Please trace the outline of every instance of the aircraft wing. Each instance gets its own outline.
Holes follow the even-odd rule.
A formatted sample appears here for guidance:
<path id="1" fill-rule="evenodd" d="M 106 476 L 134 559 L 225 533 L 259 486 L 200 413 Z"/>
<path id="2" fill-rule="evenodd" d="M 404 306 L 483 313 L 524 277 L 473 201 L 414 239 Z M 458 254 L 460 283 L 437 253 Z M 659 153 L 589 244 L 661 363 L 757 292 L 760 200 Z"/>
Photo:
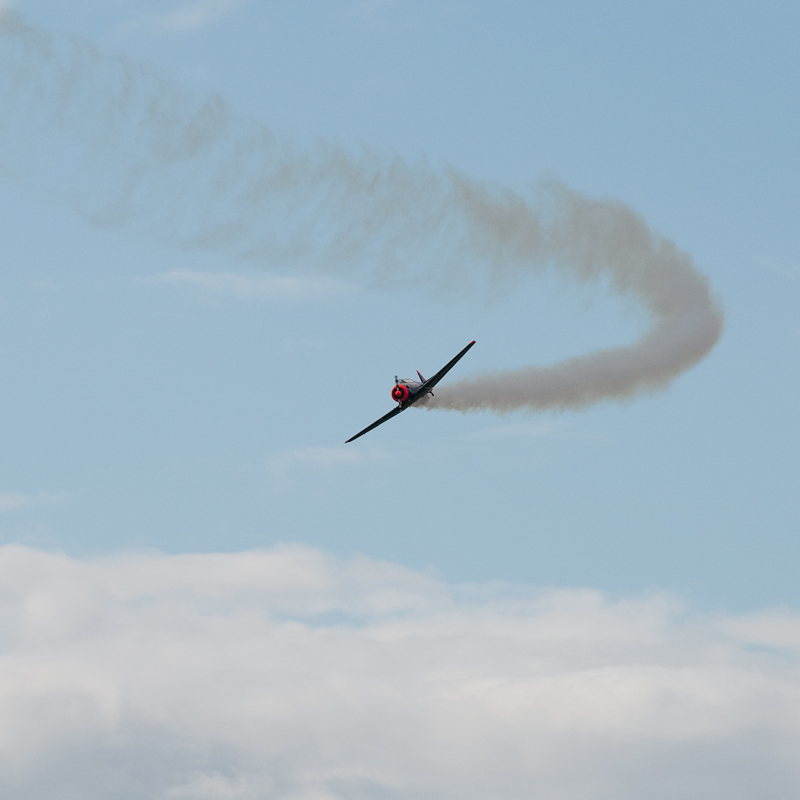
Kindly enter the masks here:
<path id="1" fill-rule="evenodd" d="M 457 355 L 440 370 L 430 378 L 420 387 L 420 391 L 424 391 L 426 392 L 433 388 L 446 374 L 467 352 L 475 343 L 474 339 Z"/>
<path id="2" fill-rule="evenodd" d="M 381 424 L 405 410 L 408 406 L 400 407 L 402 406 L 397 406 L 391 411 L 346 441 L 345 443 L 351 442 L 370 431 Z"/>

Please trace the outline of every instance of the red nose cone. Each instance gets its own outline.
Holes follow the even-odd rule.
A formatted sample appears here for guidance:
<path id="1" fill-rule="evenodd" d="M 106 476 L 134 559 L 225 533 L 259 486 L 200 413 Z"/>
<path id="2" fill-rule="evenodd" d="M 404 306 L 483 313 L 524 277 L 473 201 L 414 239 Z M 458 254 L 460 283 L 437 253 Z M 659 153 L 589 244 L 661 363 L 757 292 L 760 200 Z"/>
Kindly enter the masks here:
<path id="1" fill-rule="evenodd" d="M 399 403 L 405 402 L 409 396 L 409 391 L 406 385 L 401 384 L 397 384 L 392 390 L 391 395 L 394 400 Z"/>

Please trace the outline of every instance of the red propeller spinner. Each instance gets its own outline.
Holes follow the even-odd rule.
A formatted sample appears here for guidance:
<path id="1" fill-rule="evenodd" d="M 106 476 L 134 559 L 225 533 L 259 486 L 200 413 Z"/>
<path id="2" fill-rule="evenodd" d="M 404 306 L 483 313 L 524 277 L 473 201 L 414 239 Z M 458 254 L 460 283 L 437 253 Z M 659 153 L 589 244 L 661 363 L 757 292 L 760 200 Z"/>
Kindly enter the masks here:
<path id="1" fill-rule="evenodd" d="M 398 383 L 393 388 L 391 392 L 391 396 L 396 402 L 401 403 L 407 401 L 409 397 L 409 391 L 407 386 L 403 384 Z"/>

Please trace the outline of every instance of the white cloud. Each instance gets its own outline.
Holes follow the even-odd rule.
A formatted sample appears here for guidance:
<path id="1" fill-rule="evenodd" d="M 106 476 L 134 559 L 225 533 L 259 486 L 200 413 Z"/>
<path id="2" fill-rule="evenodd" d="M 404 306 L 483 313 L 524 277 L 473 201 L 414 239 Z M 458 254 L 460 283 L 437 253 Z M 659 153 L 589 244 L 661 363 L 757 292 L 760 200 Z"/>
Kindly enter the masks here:
<path id="1" fill-rule="evenodd" d="M 0 549 L 0 796 L 20 798 L 273 798 L 299 800 L 346 798 L 428 798 L 545 797 L 549 800 L 794 797 L 800 794 L 800 614 L 790 611 L 723 617 L 694 616 L 668 595 L 612 601 L 593 591 L 536 592 L 495 586 L 452 586 L 399 566 L 360 558 L 342 562 L 311 548 L 285 547 L 248 553 L 187 555 L 131 554 L 86 561 L 8 545 Z"/>
<path id="2" fill-rule="evenodd" d="M 259 273 L 246 275 L 232 273 L 204 272 L 185 269 L 179 269 L 164 273 L 138 278 L 136 282 L 141 284 L 170 285 L 190 288 L 215 297 L 233 297 L 239 299 L 281 301 L 323 297 L 342 293 L 345 289 L 342 284 L 328 278 L 305 279 Z"/>

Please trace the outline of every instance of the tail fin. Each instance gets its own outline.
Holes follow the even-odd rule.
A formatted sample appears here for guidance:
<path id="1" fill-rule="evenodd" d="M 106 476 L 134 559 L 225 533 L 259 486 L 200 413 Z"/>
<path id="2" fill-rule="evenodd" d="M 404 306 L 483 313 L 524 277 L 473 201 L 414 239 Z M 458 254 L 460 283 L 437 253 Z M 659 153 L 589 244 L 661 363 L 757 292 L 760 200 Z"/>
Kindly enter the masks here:
<path id="1" fill-rule="evenodd" d="M 420 379 L 420 381 L 424 383 L 425 381 L 425 379 L 421 373 L 417 369 L 417 373 Z"/>

